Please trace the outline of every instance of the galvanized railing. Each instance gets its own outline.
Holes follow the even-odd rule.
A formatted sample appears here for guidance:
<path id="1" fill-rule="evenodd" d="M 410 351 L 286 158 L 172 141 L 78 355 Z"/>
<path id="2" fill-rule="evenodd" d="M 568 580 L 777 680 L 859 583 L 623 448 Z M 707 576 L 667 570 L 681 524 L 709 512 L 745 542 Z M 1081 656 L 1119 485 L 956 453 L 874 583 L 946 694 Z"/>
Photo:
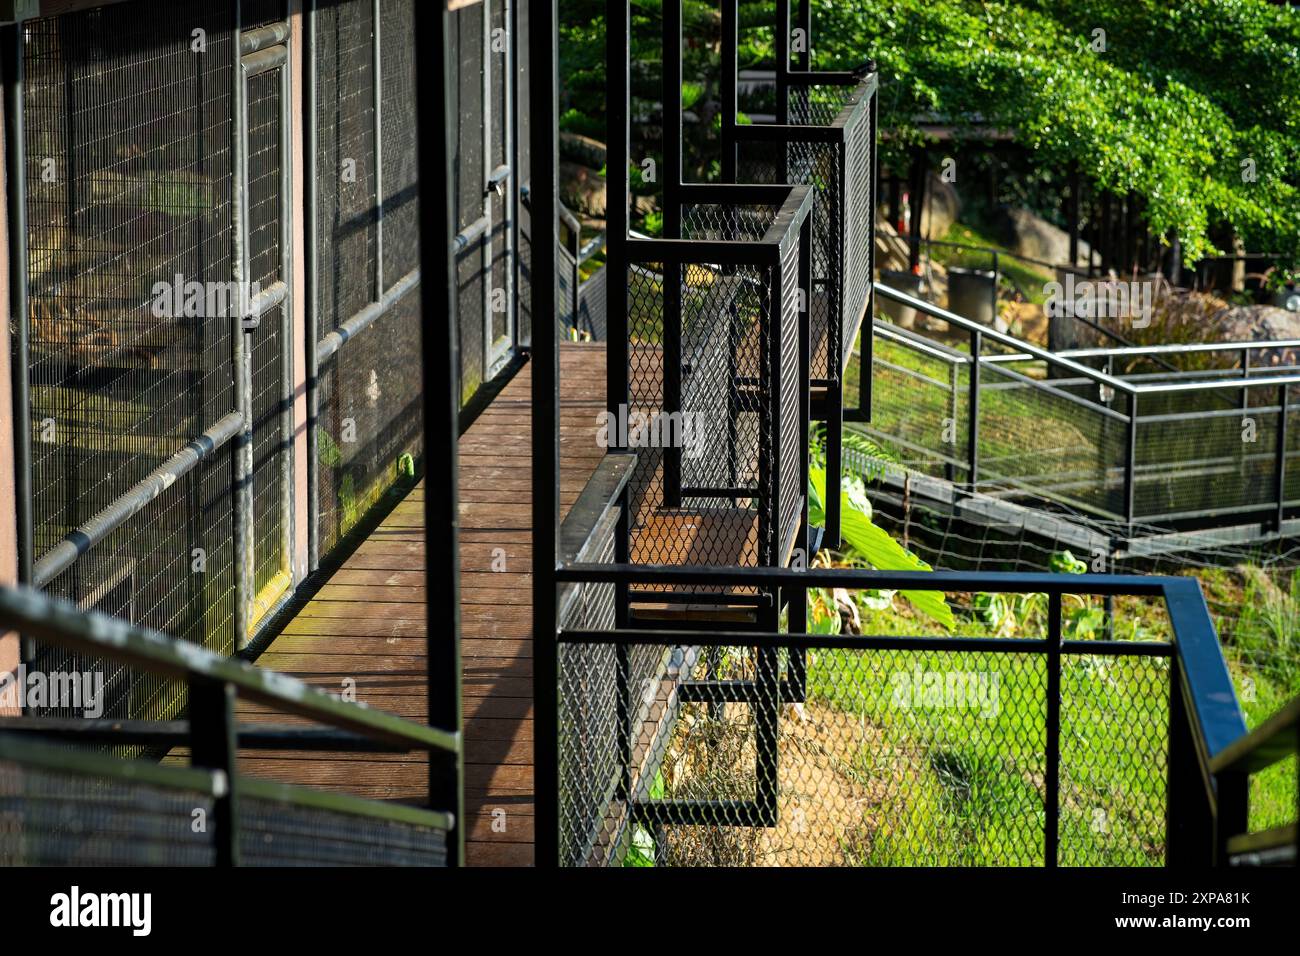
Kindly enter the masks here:
<path id="1" fill-rule="evenodd" d="M 1086 363 L 1105 362 L 1112 368 L 1124 358 L 1169 358 L 1180 349 L 1159 347 L 1049 352 L 878 283 L 876 293 L 926 316 L 926 334 L 875 321 L 876 348 L 870 365 L 877 386 L 868 434 L 894 448 L 914 468 L 994 494 L 1030 493 L 1111 519 L 1207 526 L 1253 520 L 1275 525 L 1300 502 L 1300 472 L 1292 461 L 1300 452 L 1299 376 L 1294 369 L 1246 364 L 1245 369 L 1110 374 Z M 1237 344 L 1193 347 L 1194 351 L 1236 353 L 1287 347 L 1287 343 Z"/>
<path id="2" fill-rule="evenodd" d="M 0 812 L 10 823 L 0 831 L 0 865 L 457 865 L 462 857 L 458 806 L 440 805 L 438 794 L 461 792 L 461 734 L 422 725 L 327 694 L 293 678 L 214 653 L 141 626 L 76 608 L 67 602 L 34 591 L 0 588 L 0 629 L 14 629 L 44 644 L 59 645 L 91 661 L 111 661 L 185 682 L 189 701 L 184 719 L 162 721 L 32 717 L 0 718 Z M 253 778 L 239 772 L 240 749 L 311 752 L 427 753 L 429 762 L 430 806 L 423 808 Z M 239 699 L 311 724 L 237 723 L 235 707 Z M 189 749 L 189 766 L 141 758 L 140 753 L 164 754 L 177 748 Z"/>

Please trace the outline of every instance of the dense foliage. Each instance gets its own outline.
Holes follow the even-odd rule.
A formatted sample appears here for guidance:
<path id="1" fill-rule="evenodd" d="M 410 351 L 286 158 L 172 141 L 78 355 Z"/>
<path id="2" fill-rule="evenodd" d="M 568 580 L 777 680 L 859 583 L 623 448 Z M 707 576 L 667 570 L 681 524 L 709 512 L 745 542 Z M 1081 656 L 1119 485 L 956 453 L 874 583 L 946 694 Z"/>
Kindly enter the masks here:
<path id="1" fill-rule="evenodd" d="M 1300 14 L 1261 0 L 867 0 L 814 0 L 814 65 L 823 68 L 852 67 L 874 57 L 883 77 L 881 128 L 893 131 L 892 149 L 917 140 L 917 119 L 939 117 L 952 123 L 1010 128 L 1045 168 L 1064 169 L 1073 162 L 1096 188 L 1142 196 L 1153 232 L 1180 237 L 1189 262 L 1213 250 L 1211 238 L 1232 230 L 1253 250 L 1300 254 Z M 603 4 L 588 0 L 564 4 L 561 44 L 568 126 L 603 139 Z M 707 179 L 717 87 L 717 5 L 687 0 L 684 18 L 687 43 L 684 98 L 701 119 L 687 130 L 694 175 Z M 634 0 L 634 90 L 645 105 L 657 102 L 660 0 Z M 772 3 L 742 3 L 742 67 L 770 64 Z M 641 126 L 648 154 L 653 154 L 657 128 Z"/>

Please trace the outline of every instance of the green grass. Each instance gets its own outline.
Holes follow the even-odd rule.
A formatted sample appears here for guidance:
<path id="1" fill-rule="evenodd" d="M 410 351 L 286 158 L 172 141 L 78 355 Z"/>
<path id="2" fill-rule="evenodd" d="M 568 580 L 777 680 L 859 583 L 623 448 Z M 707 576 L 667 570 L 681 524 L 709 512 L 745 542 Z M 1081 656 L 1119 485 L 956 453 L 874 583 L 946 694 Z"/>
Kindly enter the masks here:
<path id="1" fill-rule="evenodd" d="M 999 270 L 1004 277 L 1011 280 L 1023 293 L 1028 301 L 1041 305 L 1047 301 L 1043 286 L 1056 278 L 1052 270 L 1033 265 L 1013 257 L 1013 252 L 1000 242 L 970 226 L 954 222 L 943 237 L 943 241 L 995 248 L 1001 253 L 998 260 Z M 935 245 L 930 247 L 933 261 L 940 263 L 947 267 L 957 266 L 967 268 L 992 269 L 991 254 Z"/>
<path id="2" fill-rule="evenodd" d="M 810 700 L 859 717 L 880 732 L 862 745 L 848 773 L 879 794 L 860 830 L 845 841 L 846 861 L 862 865 L 1040 865 L 1043 854 L 1046 686 L 1046 661 L 1038 655 L 980 653 L 874 652 L 816 651 L 809 661 Z M 1060 862 L 1069 865 L 1159 865 L 1163 860 L 1165 755 L 1168 665 L 1164 659 L 1071 657 L 1063 660 L 1062 687 Z M 980 675 L 992 691 L 989 697 L 939 700 L 896 695 L 900 676 L 917 674 Z M 893 609 L 864 614 L 865 633 L 926 634 L 933 628 Z M 958 634 L 988 633 L 973 617 L 961 619 Z"/>

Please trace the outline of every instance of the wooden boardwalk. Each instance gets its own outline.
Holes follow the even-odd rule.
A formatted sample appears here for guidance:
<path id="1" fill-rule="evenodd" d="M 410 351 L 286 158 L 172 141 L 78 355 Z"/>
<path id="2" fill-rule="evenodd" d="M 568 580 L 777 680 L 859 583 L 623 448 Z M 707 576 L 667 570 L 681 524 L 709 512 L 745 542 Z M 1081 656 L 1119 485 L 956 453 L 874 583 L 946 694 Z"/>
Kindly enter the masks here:
<path id="1" fill-rule="evenodd" d="M 526 364 L 460 439 L 461 586 L 467 861 L 470 865 L 530 865 L 533 861 L 532 563 L 530 366 Z M 358 701 L 419 721 L 426 718 L 422 523 L 424 486 L 420 484 L 383 521 L 260 655 L 257 662 L 338 694 L 354 686 Z M 426 760 L 416 755 L 241 753 L 243 770 L 254 775 L 326 787 L 374 798 L 420 803 L 427 793 Z M 605 452 L 596 445 L 597 415 L 605 406 L 605 355 L 603 346 L 565 343 L 561 351 L 561 506 L 568 511 Z M 241 719 L 284 721 L 241 702 Z"/>

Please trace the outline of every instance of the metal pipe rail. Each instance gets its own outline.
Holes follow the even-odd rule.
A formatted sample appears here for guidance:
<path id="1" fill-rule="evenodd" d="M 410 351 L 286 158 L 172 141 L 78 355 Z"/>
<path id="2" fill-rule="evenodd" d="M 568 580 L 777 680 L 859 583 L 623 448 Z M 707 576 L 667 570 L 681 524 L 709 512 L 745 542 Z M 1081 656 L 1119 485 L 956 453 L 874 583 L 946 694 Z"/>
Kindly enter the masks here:
<path id="1" fill-rule="evenodd" d="M 1216 832 L 1243 825 L 1244 778 L 1215 777 L 1214 768 L 1238 747 L 1247 732 L 1225 661 L 1198 583 L 1185 577 L 935 572 L 881 572 L 859 569 L 807 569 L 703 567 L 651 567 L 622 564 L 561 563 L 555 577 L 560 585 L 668 586 L 704 582 L 717 586 L 775 588 L 788 592 L 811 588 L 880 589 L 955 592 L 1046 594 L 1049 600 L 1046 639 L 864 636 L 692 629 L 560 629 L 556 636 L 561 655 L 588 647 L 750 648 L 756 653 L 818 649 L 871 652 L 912 651 L 1043 655 L 1047 661 L 1045 770 L 1043 786 L 1043 864 L 1056 866 L 1061 846 L 1059 781 L 1061 769 L 1061 660 L 1067 656 L 1149 657 L 1168 660 L 1169 756 L 1167 795 L 1166 862 L 1170 865 L 1202 865 L 1227 862 L 1216 843 Z M 1065 595 L 1135 595 L 1162 599 L 1168 612 L 1173 638 L 1172 643 L 1063 639 L 1062 600 Z M 652 799 L 634 780 L 620 798 L 630 819 L 643 825 L 776 826 L 778 790 L 774 750 L 767 778 L 760 769 L 755 799 L 742 801 Z M 673 685 L 666 704 L 669 713 L 682 703 L 708 697 L 708 685 L 684 673 L 661 677 Z M 725 698 L 753 702 L 760 687 L 730 688 Z M 779 692 L 774 682 L 765 689 L 768 696 Z M 552 706 L 555 701 L 539 698 L 538 707 Z M 804 792 L 800 799 L 805 804 L 817 794 Z M 765 760 L 759 740 L 759 768 Z"/>
<path id="2" fill-rule="evenodd" d="M 1112 519 L 1216 524 L 1254 513 L 1266 525 L 1280 527 L 1287 510 L 1300 505 L 1291 459 L 1298 455 L 1294 434 L 1300 374 L 1291 369 L 1242 375 L 1122 377 L 1092 368 L 1069 356 L 1050 352 L 877 282 L 877 293 L 946 323 L 971 337 L 968 352 L 876 319 L 872 327 L 881 340 L 872 368 L 896 385 L 881 387 L 875 416 L 866 433 L 921 455 L 919 468 L 942 468 L 945 479 L 955 482 L 962 468 L 967 487 L 1028 492 Z M 1014 370 L 1016 362 L 1040 362 L 1062 373 L 1043 380 Z M 1008 430 L 1008 419 L 1038 419 L 1037 429 Z M 950 432 L 965 422 L 964 449 Z M 1010 354 L 988 354 L 988 341 L 1004 347 Z M 980 430 L 992 420 L 998 427 L 986 433 Z"/>
<path id="3" fill-rule="evenodd" d="M 262 744 L 303 749 L 338 749 L 355 745 L 394 752 L 424 751 L 429 754 L 431 796 L 447 775 L 460 780 L 461 733 L 419 724 L 330 695 L 295 679 L 176 639 L 146 627 L 80 609 L 67 601 L 27 589 L 0 588 L 0 625 L 41 641 L 188 682 L 190 715 L 186 723 L 134 721 L 112 727 L 102 723 L 73 730 L 66 721 L 31 719 L 0 723 L 0 730 L 39 736 L 88 740 L 113 738 L 122 745 L 169 738 L 176 744 L 189 743 L 192 766 L 220 772 L 228 785 L 224 793 L 214 793 L 218 820 L 217 864 L 232 865 L 239 863 L 239 799 L 273 795 L 237 775 L 237 749 L 241 742 L 263 736 Z M 457 834 L 454 811 L 438 807 L 423 812 L 379 802 L 319 795 L 302 788 L 281 788 L 278 797 L 298 804 L 326 806 L 341 812 L 362 812 L 377 819 L 411 822 L 413 812 L 424 825 Z M 239 696 L 277 711 L 302 717 L 335 729 L 324 732 L 281 727 L 241 728 L 235 724 L 234 703 Z M 450 848 L 452 862 L 459 862 L 459 848 Z M 128 767 L 119 772 L 128 775 L 136 772 Z"/>

